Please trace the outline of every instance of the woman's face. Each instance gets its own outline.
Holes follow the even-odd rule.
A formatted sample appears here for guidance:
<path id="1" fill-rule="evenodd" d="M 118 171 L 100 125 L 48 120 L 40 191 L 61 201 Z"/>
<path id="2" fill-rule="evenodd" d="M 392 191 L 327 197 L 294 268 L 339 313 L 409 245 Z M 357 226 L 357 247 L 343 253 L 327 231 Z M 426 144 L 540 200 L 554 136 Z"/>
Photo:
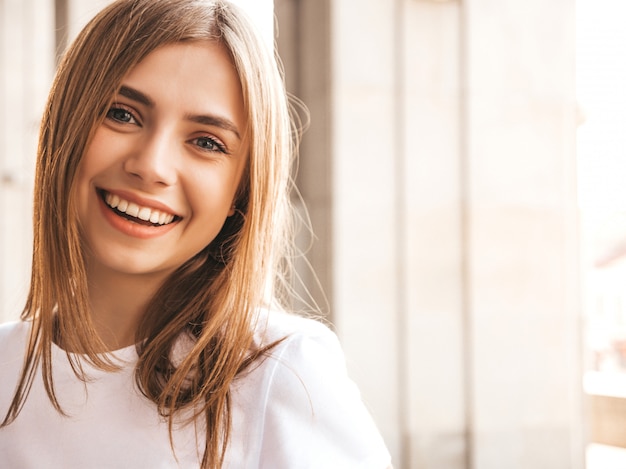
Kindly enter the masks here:
<path id="1" fill-rule="evenodd" d="M 234 200 L 248 156 L 247 125 L 240 83 L 227 51 L 221 44 L 210 42 L 194 42 L 164 46 L 151 53 L 125 76 L 104 121 L 97 129 L 79 167 L 75 196 L 88 271 L 96 269 L 125 274 L 160 274 L 167 275 L 208 245 L 218 234 L 228 216 L 234 213 Z"/>

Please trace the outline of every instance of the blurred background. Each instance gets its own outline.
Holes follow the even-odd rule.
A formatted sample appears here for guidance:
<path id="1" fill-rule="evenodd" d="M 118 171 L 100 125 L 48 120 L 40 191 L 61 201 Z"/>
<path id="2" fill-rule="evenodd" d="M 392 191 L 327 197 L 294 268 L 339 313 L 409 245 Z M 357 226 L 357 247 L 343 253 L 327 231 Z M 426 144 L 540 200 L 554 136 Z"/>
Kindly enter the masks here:
<path id="1" fill-rule="evenodd" d="M 301 273 L 313 297 L 328 316 L 344 345 L 349 369 L 392 451 L 396 469 L 626 469 L 626 155 L 626 6 L 620 0 L 240 0 L 276 45 L 286 68 L 288 90 L 307 103 L 312 121 L 302 143 L 298 181 L 316 236 L 307 254 L 316 276 L 304 267 Z M 0 249 L 0 321 L 18 317 L 27 291 L 30 262 L 32 183 L 38 125 L 59 52 L 106 0 L 0 0 Z"/>

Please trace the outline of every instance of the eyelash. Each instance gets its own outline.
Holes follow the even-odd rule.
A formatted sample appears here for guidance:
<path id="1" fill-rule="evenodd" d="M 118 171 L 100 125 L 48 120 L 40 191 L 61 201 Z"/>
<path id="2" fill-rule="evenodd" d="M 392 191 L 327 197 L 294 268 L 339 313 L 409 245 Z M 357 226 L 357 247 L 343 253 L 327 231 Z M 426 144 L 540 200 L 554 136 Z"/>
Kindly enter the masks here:
<path id="1" fill-rule="evenodd" d="M 194 138 L 189 142 L 191 142 L 203 151 L 213 152 L 217 151 L 226 154 L 228 153 L 226 148 L 221 142 L 214 138 L 206 136 L 201 136 L 203 137 L 198 137 Z M 204 141 L 216 148 L 207 148 L 203 146 L 198 143 L 200 141 Z"/>
<path id="2" fill-rule="evenodd" d="M 123 124 L 131 124 L 140 125 L 139 120 L 135 116 L 133 112 L 125 107 L 118 104 L 111 106 L 111 108 L 107 111 L 106 118 L 118 123 Z M 116 112 L 122 112 L 126 114 L 133 122 L 126 121 L 114 116 Z"/>

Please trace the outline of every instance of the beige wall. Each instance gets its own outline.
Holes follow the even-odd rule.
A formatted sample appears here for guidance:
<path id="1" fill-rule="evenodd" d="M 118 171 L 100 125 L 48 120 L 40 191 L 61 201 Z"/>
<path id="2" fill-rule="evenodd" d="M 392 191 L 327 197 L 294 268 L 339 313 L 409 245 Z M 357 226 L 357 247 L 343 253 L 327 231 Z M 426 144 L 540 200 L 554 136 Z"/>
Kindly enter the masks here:
<path id="1" fill-rule="evenodd" d="M 20 314 L 29 279 L 31 251 L 32 185 L 35 152 L 38 128 L 54 66 L 54 12 L 52 2 L 37 0 L 0 0 L 0 210 L 2 214 L 0 218 L 0 320 L 15 318 Z"/>
<path id="2" fill-rule="evenodd" d="M 468 305 L 472 360 L 471 413 L 475 449 L 473 459 L 477 467 L 496 467 L 504 462 L 503 453 L 514 462 L 507 467 L 536 467 L 569 468 L 582 467 L 581 423 L 581 370 L 579 334 L 578 249 L 575 183 L 575 33 L 574 0 L 524 2 L 520 8 L 513 0 L 494 2 L 474 0 L 465 7 L 465 37 L 467 106 L 464 118 L 467 130 L 468 212 L 468 275 L 471 285 Z"/>
<path id="3" fill-rule="evenodd" d="M 303 142 L 300 185 L 321 241 L 310 255 L 329 297 L 329 311 L 347 353 L 350 369 L 385 436 L 398 467 L 431 469 L 582 468 L 583 442 L 579 325 L 577 216 L 575 186 L 574 0 L 544 1 L 311 0 L 281 0 L 276 2 L 282 34 L 278 44 L 293 80 L 289 85 L 311 108 L 312 125 Z"/>

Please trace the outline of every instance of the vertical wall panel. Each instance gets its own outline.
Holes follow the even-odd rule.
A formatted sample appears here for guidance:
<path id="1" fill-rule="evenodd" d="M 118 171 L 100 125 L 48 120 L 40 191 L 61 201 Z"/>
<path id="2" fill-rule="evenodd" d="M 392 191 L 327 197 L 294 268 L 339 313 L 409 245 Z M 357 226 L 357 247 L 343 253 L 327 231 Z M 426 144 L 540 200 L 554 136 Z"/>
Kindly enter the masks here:
<path id="1" fill-rule="evenodd" d="M 400 458 L 402 431 L 399 424 L 398 391 L 398 321 L 399 309 L 397 291 L 398 271 L 396 262 L 397 220 L 396 160 L 399 156 L 396 135 L 397 118 L 395 101 L 396 67 L 394 55 L 395 27 L 394 4 L 392 0 L 363 1 L 357 0 L 344 0 L 331 3 L 332 72 L 332 220 L 333 286 L 332 316 L 348 357 L 350 371 L 363 390 L 364 399 L 368 402 L 394 456 Z"/>
<path id="2" fill-rule="evenodd" d="M 571 432 L 581 424 L 575 409 L 581 393 L 577 347 L 578 295 L 575 284 L 577 248 L 571 237 L 578 231 L 572 187 L 575 176 L 573 168 L 575 132 L 574 49 L 574 1 L 469 0 L 466 4 L 464 41 L 467 69 L 467 172 L 469 207 L 470 336 L 472 392 L 473 467 L 484 469 L 545 467 L 553 469 L 582 467 L 582 457 L 575 458 L 581 444 Z"/>
<path id="3" fill-rule="evenodd" d="M 407 363 L 408 387 L 406 407 L 410 416 L 410 460 L 405 467 L 420 469 L 464 469 L 466 460 L 466 441 L 463 321 L 463 249 L 461 162 L 460 6 L 458 2 L 421 2 L 407 1 L 405 9 L 405 44 L 404 114 L 405 138 L 404 152 L 405 168 L 407 239 L 403 249 L 406 253 L 406 267 Z"/>
<path id="4" fill-rule="evenodd" d="M 332 283 L 332 212 L 331 135 L 333 120 L 331 109 L 331 63 L 330 0 L 281 0 L 276 2 L 278 21 L 278 50 L 285 64 L 287 89 L 305 103 L 309 114 L 299 113 L 304 122 L 310 123 L 303 136 L 300 148 L 301 154 L 296 182 L 306 205 L 314 234 L 313 238 L 305 225 L 300 228 L 299 244 L 301 249 L 307 256 L 310 266 L 301 260 L 299 267 L 299 273 L 308 291 L 302 291 L 303 302 L 298 308 L 310 309 L 310 302 L 315 303 L 325 314 L 329 314 L 333 294 Z"/>
<path id="5" fill-rule="evenodd" d="M 54 66 L 54 12 L 52 0 L 3 0 L 0 4 L 0 69 L 2 74 L 0 92 L 0 210 L 3 214 L 0 220 L 0 320 L 14 319 L 18 316 L 22 308 L 29 280 L 32 236 L 32 184 L 38 128 Z"/>

